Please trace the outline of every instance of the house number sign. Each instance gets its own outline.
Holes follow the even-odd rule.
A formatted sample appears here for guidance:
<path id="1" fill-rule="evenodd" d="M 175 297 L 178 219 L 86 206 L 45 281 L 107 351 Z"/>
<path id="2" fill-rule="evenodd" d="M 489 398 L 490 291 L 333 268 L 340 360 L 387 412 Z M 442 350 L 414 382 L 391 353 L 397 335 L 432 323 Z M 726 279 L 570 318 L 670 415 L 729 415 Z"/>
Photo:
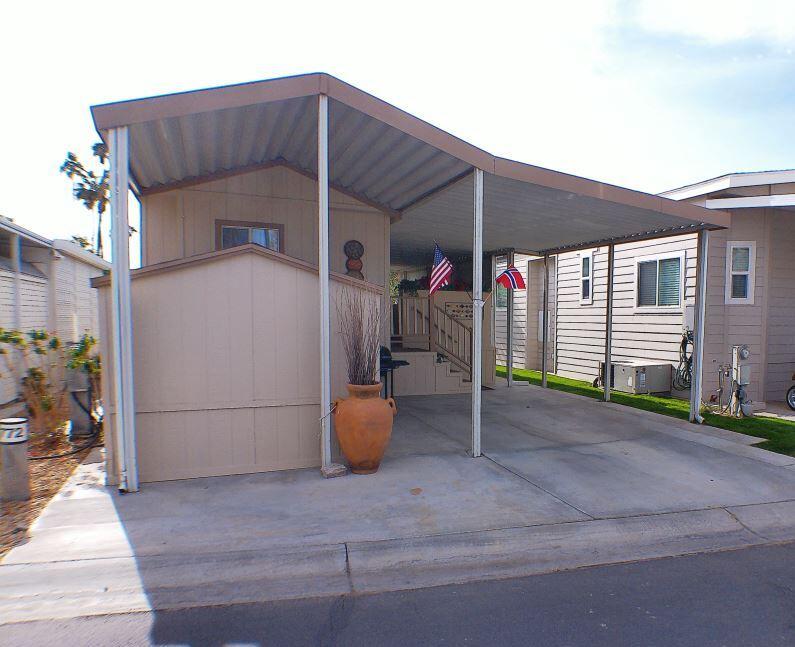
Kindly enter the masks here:
<path id="1" fill-rule="evenodd" d="M 28 426 L 26 418 L 8 418 L 0 420 L 0 444 L 16 444 L 28 441 Z"/>
<path id="2" fill-rule="evenodd" d="M 444 307 L 447 314 L 454 319 L 461 320 L 471 320 L 473 316 L 473 304 L 470 302 L 446 302 Z"/>

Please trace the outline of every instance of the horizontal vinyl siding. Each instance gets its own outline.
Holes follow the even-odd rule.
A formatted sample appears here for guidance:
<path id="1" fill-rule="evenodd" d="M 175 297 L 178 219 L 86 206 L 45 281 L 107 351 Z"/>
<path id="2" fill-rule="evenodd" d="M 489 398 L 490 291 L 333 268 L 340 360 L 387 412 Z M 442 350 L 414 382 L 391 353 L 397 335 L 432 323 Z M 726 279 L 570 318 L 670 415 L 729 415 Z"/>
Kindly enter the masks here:
<path id="1" fill-rule="evenodd" d="M 525 349 L 528 331 L 527 306 L 527 290 L 514 290 L 513 310 L 513 367 L 518 368 L 526 368 L 525 361 L 526 353 Z M 497 364 L 507 365 L 507 308 L 495 309 L 495 335 L 497 359 Z M 527 285 L 527 256 L 516 254 L 514 265 L 521 271 Z M 507 263 L 507 258 L 503 256 L 497 259 L 496 270 L 497 275 L 506 269 Z"/>
<path id="2" fill-rule="evenodd" d="M 787 390 L 792 384 L 792 375 L 795 370 L 795 220 L 792 213 L 771 211 L 771 246 L 769 276 L 769 296 L 767 316 L 767 375 L 765 393 L 765 399 L 769 401 L 782 401 Z"/>
<path id="3" fill-rule="evenodd" d="M 0 327 L 7 328 L 14 328 L 14 277 L 12 273 L 0 269 Z M 17 396 L 17 391 L 14 386 L 13 381 L 7 373 L 5 358 L 0 357 L 0 405 L 13 399 Z"/>
<path id="4" fill-rule="evenodd" d="M 526 348 L 526 367 L 530 369 L 541 370 L 542 366 L 542 343 L 539 339 L 540 315 L 543 309 L 544 265 L 542 259 L 536 259 L 532 258 L 523 264 L 527 271 L 528 301 L 528 322 Z M 555 345 L 554 309 L 555 303 L 555 269 L 554 256 L 549 261 L 549 297 L 548 301 L 549 317 L 549 327 L 547 351 L 548 366 L 550 371 L 552 370 Z"/>
<path id="5" fill-rule="evenodd" d="M 21 290 L 22 316 L 21 321 L 23 330 L 47 328 L 48 280 L 23 275 L 21 279 Z"/>
<path id="6" fill-rule="evenodd" d="M 46 328 L 47 316 L 48 285 L 47 280 L 23 274 L 20 281 L 21 301 L 22 329 L 27 330 L 35 328 Z M 0 269 L 0 327 L 9 328 L 15 328 L 14 313 L 14 274 Z M 16 398 L 19 393 L 7 369 L 5 358 L 0 358 L 0 405 Z"/>
<path id="7" fill-rule="evenodd" d="M 64 255 L 61 259 L 55 262 L 56 292 L 57 333 L 64 342 L 76 342 L 85 332 L 97 337 L 99 333 L 97 292 L 90 284 L 91 277 L 101 276 L 103 271 Z"/>
<path id="8" fill-rule="evenodd" d="M 693 303 L 695 292 L 696 264 L 696 235 L 687 235 L 672 238 L 617 245 L 615 251 L 613 327 L 613 361 L 642 360 L 652 363 L 677 363 L 682 331 L 683 309 L 670 312 L 661 310 L 650 313 L 635 313 L 635 264 L 640 256 L 685 252 L 685 277 L 684 304 Z M 604 358 L 608 247 L 594 249 L 593 264 L 593 304 L 580 304 L 580 269 L 579 252 L 558 255 L 556 326 L 557 330 L 557 373 L 564 376 L 587 380 L 597 377 L 599 364 Z"/>
<path id="9" fill-rule="evenodd" d="M 718 384 L 718 366 L 731 363 L 731 349 L 733 345 L 748 344 L 750 351 L 751 383 L 747 389 L 751 400 L 761 400 L 764 392 L 763 386 L 766 372 L 766 318 L 765 313 L 767 293 L 768 235 L 765 213 L 763 209 L 742 209 L 732 211 L 732 223 L 730 229 L 711 232 L 709 240 L 705 343 L 704 380 L 703 393 L 705 401 L 716 391 Z M 754 304 L 725 304 L 726 248 L 727 241 L 756 241 L 756 255 Z"/>

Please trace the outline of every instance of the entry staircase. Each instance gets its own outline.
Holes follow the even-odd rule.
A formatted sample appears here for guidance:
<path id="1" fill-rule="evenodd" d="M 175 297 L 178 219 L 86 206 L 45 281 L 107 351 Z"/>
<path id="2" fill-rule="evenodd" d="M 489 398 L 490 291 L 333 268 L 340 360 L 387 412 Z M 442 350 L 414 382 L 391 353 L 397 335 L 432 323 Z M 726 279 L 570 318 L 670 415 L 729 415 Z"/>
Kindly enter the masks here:
<path id="1" fill-rule="evenodd" d="M 434 303 L 430 297 L 418 297 L 402 296 L 393 299 L 391 323 L 391 342 L 393 351 L 400 350 L 424 350 L 435 352 L 442 363 L 449 364 L 448 374 L 461 377 L 462 381 L 467 382 L 471 381 L 472 360 L 472 328 L 453 316 Z"/>

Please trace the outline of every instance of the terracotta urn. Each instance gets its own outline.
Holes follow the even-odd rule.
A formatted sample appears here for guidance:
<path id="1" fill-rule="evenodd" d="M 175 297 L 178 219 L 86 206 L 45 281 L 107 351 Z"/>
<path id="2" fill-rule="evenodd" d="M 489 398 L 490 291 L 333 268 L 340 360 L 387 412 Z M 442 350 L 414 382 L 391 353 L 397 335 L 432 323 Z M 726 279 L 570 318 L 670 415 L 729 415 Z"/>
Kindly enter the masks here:
<path id="1" fill-rule="evenodd" d="M 335 430 L 342 452 L 347 460 L 352 472 L 358 474 L 371 474 L 378 470 L 392 432 L 393 418 L 396 413 L 396 405 L 392 397 L 385 400 L 380 397 L 381 385 L 358 385 L 348 384 L 349 397 L 335 401 L 334 416 Z"/>

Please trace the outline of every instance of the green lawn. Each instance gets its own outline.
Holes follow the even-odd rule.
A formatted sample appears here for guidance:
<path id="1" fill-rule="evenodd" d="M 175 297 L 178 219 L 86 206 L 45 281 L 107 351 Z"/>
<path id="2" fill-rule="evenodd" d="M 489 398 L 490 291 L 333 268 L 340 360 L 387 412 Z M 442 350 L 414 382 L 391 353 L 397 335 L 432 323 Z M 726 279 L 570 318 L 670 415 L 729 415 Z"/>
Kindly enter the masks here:
<path id="1" fill-rule="evenodd" d="M 702 411 L 706 423 L 712 426 L 766 439 L 756 447 L 784 454 L 795 456 L 795 422 L 765 417 L 735 418 Z M 647 395 L 635 395 L 612 391 L 611 400 L 616 403 L 682 419 L 687 421 L 689 412 L 689 402 L 679 399 Z M 588 382 L 548 374 L 548 387 L 554 389 L 597 399 L 603 398 L 603 389 L 594 387 Z M 515 380 L 525 381 L 538 386 L 541 382 L 541 374 L 537 371 L 514 369 L 513 374 Z M 498 376 L 506 377 L 507 373 L 506 367 L 498 365 L 496 372 Z"/>

